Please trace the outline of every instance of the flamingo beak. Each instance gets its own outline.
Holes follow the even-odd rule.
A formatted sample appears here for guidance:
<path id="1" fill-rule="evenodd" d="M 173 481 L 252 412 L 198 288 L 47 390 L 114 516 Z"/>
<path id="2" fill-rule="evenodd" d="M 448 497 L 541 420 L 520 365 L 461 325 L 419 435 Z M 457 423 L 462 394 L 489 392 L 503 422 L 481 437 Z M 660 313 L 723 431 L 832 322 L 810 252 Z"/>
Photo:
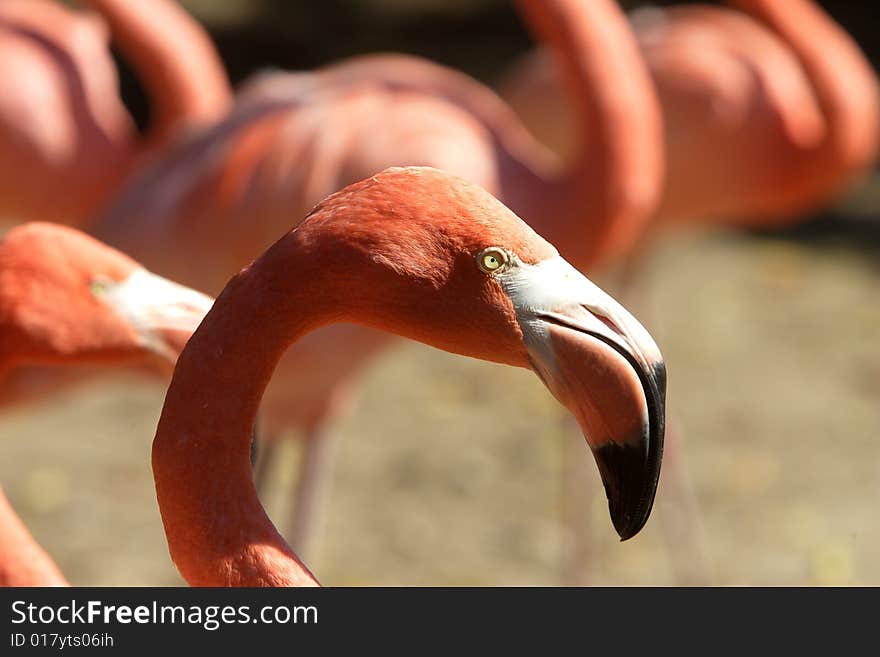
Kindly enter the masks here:
<path id="1" fill-rule="evenodd" d="M 517 263 L 498 278 L 514 304 L 533 368 L 552 393 L 576 418 L 595 457 L 607 495 L 612 523 L 623 541 L 640 532 L 650 515 L 659 478 L 664 434 L 666 374 L 664 362 L 657 346 L 645 329 L 619 304 L 559 256 L 534 265 Z"/>
<path id="2" fill-rule="evenodd" d="M 213 298 L 139 268 L 123 281 L 116 283 L 103 283 L 104 287 L 99 296 L 132 326 L 138 335 L 144 349 L 159 358 L 162 369 L 173 370 L 176 360 L 191 336 L 213 304 Z"/>

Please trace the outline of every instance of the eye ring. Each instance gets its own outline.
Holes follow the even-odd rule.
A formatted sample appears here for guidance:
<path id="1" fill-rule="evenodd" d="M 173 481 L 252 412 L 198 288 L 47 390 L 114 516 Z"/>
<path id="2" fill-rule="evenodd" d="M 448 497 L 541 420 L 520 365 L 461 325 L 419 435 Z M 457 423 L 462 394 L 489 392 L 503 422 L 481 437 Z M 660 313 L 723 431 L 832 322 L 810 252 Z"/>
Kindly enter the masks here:
<path id="1" fill-rule="evenodd" d="M 479 252 L 476 257 L 477 263 L 480 270 L 487 274 L 493 275 L 502 272 L 506 268 L 510 261 L 510 257 L 506 251 L 499 247 L 489 247 Z"/>
<path id="2" fill-rule="evenodd" d="M 112 285 L 112 280 L 106 277 L 100 276 L 92 280 L 89 285 L 90 291 L 95 297 L 100 297 L 105 295 L 110 289 Z"/>

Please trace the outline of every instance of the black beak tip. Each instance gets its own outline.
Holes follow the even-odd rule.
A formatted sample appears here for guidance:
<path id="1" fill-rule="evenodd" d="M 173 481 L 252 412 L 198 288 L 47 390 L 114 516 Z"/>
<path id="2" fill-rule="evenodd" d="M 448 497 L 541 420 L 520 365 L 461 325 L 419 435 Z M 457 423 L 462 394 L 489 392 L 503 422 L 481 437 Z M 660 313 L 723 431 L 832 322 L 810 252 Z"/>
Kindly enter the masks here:
<path id="1" fill-rule="evenodd" d="M 648 422 L 643 433 L 634 440 L 607 443 L 594 452 L 609 503 L 609 509 L 613 524 L 623 542 L 639 533 L 650 516 L 659 480 L 665 431 L 666 368 L 662 361 L 657 361 L 645 372 L 640 372 L 648 404 Z"/>
<path id="2" fill-rule="evenodd" d="M 643 528 L 649 518 L 653 503 L 657 480 L 649 465 L 648 452 L 642 443 L 634 445 L 614 443 L 609 443 L 597 449 L 594 453 L 608 499 L 610 515 L 614 526 L 622 541 L 632 538 Z"/>

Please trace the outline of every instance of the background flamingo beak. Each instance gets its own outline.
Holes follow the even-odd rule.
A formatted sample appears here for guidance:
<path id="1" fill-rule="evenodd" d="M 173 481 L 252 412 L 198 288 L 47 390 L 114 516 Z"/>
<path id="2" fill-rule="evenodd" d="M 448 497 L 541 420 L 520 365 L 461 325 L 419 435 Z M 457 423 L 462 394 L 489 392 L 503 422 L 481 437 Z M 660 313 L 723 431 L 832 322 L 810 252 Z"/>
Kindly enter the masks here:
<path id="1" fill-rule="evenodd" d="M 213 304 L 213 298 L 139 268 L 122 282 L 111 284 L 100 296 L 129 322 L 141 338 L 145 349 L 159 357 L 163 367 L 172 370 L 180 353 Z"/>

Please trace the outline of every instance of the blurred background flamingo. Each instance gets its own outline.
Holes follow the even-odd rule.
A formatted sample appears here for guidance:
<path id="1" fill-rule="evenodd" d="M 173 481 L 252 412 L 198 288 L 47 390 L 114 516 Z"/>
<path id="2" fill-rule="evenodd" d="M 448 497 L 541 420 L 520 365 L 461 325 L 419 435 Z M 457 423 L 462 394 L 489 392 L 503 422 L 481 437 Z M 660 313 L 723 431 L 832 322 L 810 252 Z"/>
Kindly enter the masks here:
<path id="1" fill-rule="evenodd" d="M 68 583 L 52 559 L 35 540 L 16 513 L 0 488 L 0 587 L 48 586 L 63 586 Z"/>
<path id="2" fill-rule="evenodd" d="M 631 18 L 644 57 L 661 100 L 666 134 L 666 180 L 662 200 L 655 213 L 657 221 L 711 224 L 778 225 L 791 222 L 837 198 L 868 172 L 876 160 L 880 138 L 880 97 L 877 78 L 855 41 L 812 0 L 793 0 L 784 4 L 767 0 L 731 0 L 732 9 L 705 5 L 639 9 Z M 561 70 L 546 51 L 537 51 L 522 60 L 502 85 L 503 93 L 534 133 L 569 160 L 575 134 L 585 128 L 573 114 Z"/>
<path id="3" fill-rule="evenodd" d="M 81 4 L 95 11 L 79 11 L 50 0 L 1 0 L 0 5 L 0 77 L 4 81 L 0 99 L 0 218 L 8 221 L 47 220 L 81 226 L 88 222 L 118 184 L 149 152 L 174 139 L 175 133 L 215 120 L 226 111 L 231 95 L 223 66 L 205 31 L 172 0 L 129 2 L 125 0 L 83 0 Z M 108 46 L 110 37 L 133 67 L 150 100 L 149 129 L 140 135 L 119 93 L 117 72 Z"/>
<path id="4" fill-rule="evenodd" d="M 168 376 L 186 342 L 213 303 L 210 298 L 147 272 L 126 256 L 73 229 L 46 223 L 29 223 L 12 229 L 0 242 L 0 403 L 6 411 L 11 403 L 40 402 L 65 383 L 112 368 L 128 368 Z M 5 496 L 0 491 L 0 586 L 44 586 L 66 584 L 54 563 L 38 545 L 13 510 Z"/>

